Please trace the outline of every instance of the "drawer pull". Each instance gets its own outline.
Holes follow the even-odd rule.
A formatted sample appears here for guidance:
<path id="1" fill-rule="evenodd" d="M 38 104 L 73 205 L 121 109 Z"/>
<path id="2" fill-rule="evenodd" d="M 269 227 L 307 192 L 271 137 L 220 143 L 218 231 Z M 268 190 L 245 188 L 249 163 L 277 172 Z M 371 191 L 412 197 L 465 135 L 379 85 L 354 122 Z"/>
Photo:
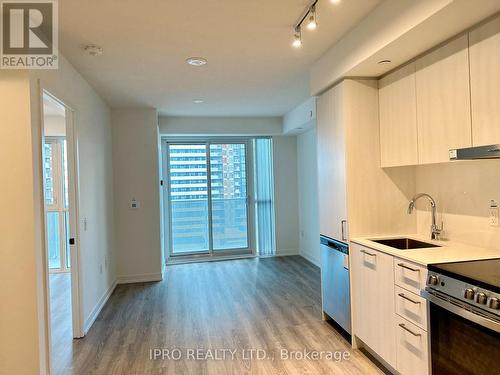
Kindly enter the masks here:
<path id="1" fill-rule="evenodd" d="M 402 263 L 398 263 L 398 267 L 399 266 L 405 269 L 415 272 L 419 272 L 421 270 L 419 269 L 410 267 Z"/>
<path id="2" fill-rule="evenodd" d="M 401 323 L 400 322 L 399 327 L 400 327 L 414 336 L 417 337 L 421 336 L 421 334 L 415 333 L 411 330 L 406 327 L 405 324 Z"/>
<path id="3" fill-rule="evenodd" d="M 408 297 L 404 294 L 403 293 L 399 293 L 398 296 L 414 304 L 419 304 L 422 302 L 418 301 L 415 301 Z"/>
<path id="4" fill-rule="evenodd" d="M 360 250 L 362 254 L 363 253 L 367 255 L 372 257 L 376 257 L 376 254 L 370 253 L 364 250 Z"/>

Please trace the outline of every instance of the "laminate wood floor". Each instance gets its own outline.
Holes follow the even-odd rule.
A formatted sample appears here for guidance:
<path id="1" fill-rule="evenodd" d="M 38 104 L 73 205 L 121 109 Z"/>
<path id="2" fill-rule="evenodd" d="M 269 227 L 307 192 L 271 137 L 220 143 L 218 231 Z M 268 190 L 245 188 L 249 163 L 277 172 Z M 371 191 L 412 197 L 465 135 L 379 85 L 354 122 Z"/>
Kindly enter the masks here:
<path id="1" fill-rule="evenodd" d="M 299 256 L 225 261 L 167 266 L 166 278 L 162 282 L 137 284 L 119 285 L 85 338 L 73 341 L 71 359 L 59 366 L 62 374 L 309 374 L 383 374 L 362 352 L 353 349 L 328 323 L 321 320 L 320 283 L 320 270 Z M 293 359 L 281 358 L 281 350 L 311 351 L 347 352 L 350 358 L 338 361 L 324 357 L 320 360 L 300 358 L 300 353 Z M 164 349 L 163 355 L 169 354 L 170 358 L 151 359 L 154 349 Z M 203 358 L 210 353 L 215 357 L 198 360 L 186 356 L 190 353 L 196 357 L 200 352 Z M 263 351 L 267 354 L 265 359 L 254 358 Z M 249 349 L 262 350 L 253 354 Z M 227 350 L 235 351 L 233 358 Z"/>
<path id="2" fill-rule="evenodd" d="M 71 294 L 71 274 L 68 272 L 64 273 L 53 273 L 49 275 L 50 308 L 51 328 L 51 337 L 52 351 L 54 360 L 52 364 L 53 373 L 64 373 L 64 366 L 72 359 L 72 344 L 73 338 L 72 327 Z"/>

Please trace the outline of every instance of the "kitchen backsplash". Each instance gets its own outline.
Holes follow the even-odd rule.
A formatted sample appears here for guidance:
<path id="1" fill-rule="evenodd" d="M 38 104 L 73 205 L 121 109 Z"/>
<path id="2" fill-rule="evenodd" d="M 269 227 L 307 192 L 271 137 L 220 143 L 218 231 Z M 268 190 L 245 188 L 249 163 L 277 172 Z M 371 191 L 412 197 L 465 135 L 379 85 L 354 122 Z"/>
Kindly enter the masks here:
<path id="1" fill-rule="evenodd" d="M 444 226 L 443 238 L 476 246 L 500 249 L 500 227 L 493 227 L 489 225 L 489 207 L 491 199 L 500 204 L 500 160 L 481 160 L 477 161 L 455 162 L 443 164 L 425 165 L 416 167 L 416 191 L 428 193 L 437 201 L 439 225 L 443 220 Z M 431 221 L 430 208 L 424 200 L 417 203 L 417 229 L 419 234 L 430 235 L 430 229 Z"/>

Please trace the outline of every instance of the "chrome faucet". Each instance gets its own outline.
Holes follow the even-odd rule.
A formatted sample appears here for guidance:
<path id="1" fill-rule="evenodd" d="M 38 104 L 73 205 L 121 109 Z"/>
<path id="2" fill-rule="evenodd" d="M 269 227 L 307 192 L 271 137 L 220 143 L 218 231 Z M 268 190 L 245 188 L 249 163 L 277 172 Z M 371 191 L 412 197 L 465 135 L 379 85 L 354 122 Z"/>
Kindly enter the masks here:
<path id="1" fill-rule="evenodd" d="M 423 197 L 427 198 L 431 206 L 432 210 L 432 215 L 431 236 L 431 240 L 438 240 L 441 233 L 443 229 L 443 224 L 441 224 L 441 227 L 438 227 L 436 223 L 436 213 L 437 209 L 436 204 L 433 198 L 429 194 L 423 193 L 419 193 L 414 196 L 410 202 L 408 208 L 408 214 L 411 214 L 414 208 L 415 208 L 415 204 L 418 199 Z"/>

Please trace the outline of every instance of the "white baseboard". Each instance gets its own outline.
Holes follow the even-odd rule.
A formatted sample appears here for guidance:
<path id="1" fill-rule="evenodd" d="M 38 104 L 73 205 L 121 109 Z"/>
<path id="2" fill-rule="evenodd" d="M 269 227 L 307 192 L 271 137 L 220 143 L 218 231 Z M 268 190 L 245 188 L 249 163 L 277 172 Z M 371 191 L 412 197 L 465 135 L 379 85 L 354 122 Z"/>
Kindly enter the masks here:
<path id="1" fill-rule="evenodd" d="M 289 256 L 298 255 L 300 254 L 299 249 L 278 249 L 277 251 L 276 249 L 276 254 L 273 256 Z"/>
<path id="2" fill-rule="evenodd" d="M 304 252 L 301 252 L 300 255 L 311 263 L 320 268 L 320 260 L 312 257 L 311 255 Z"/>
<path id="3" fill-rule="evenodd" d="M 162 281 L 163 277 L 162 272 L 158 273 L 146 274 L 126 275 L 122 276 L 118 276 L 117 281 L 118 284 L 139 283 L 142 282 L 149 282 Z"/>
<path id="4" fill-rule="evenodd" d="M 86 335 L 95 321 L 99 314 L 103 308 L 116 287 L 117 285 L 117 281 L 114 281 L 110 287 L 106 292 L 101 298 L 92 311 L 87 319 L 85 320 L 83 330 L 84 328 L 84 334 Z"/>

